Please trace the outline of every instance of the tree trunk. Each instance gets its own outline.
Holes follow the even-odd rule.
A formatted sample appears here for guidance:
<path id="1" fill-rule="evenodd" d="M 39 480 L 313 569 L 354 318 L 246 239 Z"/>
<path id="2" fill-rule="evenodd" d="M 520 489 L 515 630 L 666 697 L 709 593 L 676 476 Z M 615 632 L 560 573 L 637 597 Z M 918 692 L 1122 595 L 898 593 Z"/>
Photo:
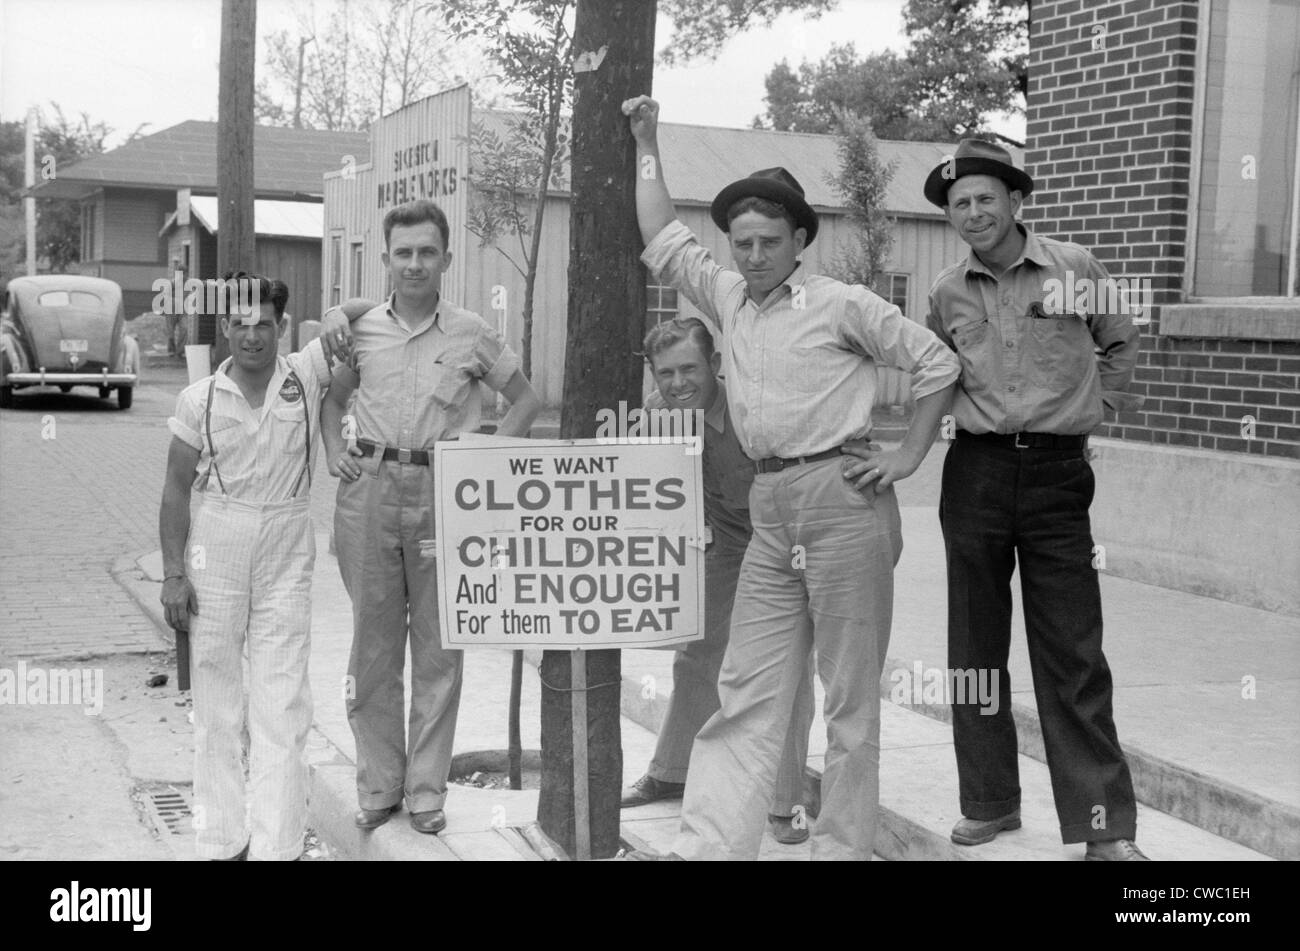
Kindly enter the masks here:
<path id="1" fill-rule="evenodd" d="M 568 328 L 561 435 L 566 438 L 594 438 L 598 410 L 624 400 L 639 406 L 642 365 L 638 351 L 645 308 L 645 273 L 639 261 L 640 242 L 635 209 L 635 148 L 620 103 L 635 94 L 651 92 L 656 4 L 653 0 L 578 0 L 573 48 L 577 56 L 609 48 L 597 69 L 576 73 L 573 116 L 571 228 Z M 591 857 L 610 858 L 619 848 L 619 803 L 622 774 L 620 719 L 620 653 L 614 650 L 585 652 Z M 540 827 L 572 856 L 576 845 L 569 652 L 547 651 L 542 662 L 542 783 L 538 815 Z"/>
<path id="2" fill-rule="evenodd" d="M 217 262 L 218 278 L 228 271 L 253 271 L 255 266 L 254 199 L 254 107 L 256 23 L 256 0 L 223 0 L 218 109 L 218 179 L 217 184 L 219 211 Z M 229 355 L 228 341 L 221 335 L 218 323 L 214 352 L 215 365 Z"/>

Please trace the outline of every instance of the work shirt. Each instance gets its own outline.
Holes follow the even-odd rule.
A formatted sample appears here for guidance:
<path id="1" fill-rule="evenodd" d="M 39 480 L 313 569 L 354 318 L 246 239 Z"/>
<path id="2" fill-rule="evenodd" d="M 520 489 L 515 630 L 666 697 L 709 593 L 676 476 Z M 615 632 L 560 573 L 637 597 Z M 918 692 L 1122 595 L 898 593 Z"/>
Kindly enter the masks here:
<path id="1" fill-rule="evenodd" d="M 807 273 L 802 264 L 759 305 L 750 298 L 743 276 L 719 265 L 683 223 L 674 220 L 647 245 L 641 260 L 664 281 L 678 289 L 716 325 L 729 391 L 730 416 L 743 449 L 751 459 L 809 455 L 832 449 L 851 439 L 869 436 L 875 391 L 875 363 L 894 366 L 913 374 L 912 393 L 919 398 L 942 389 L 955 380 L 960 369 L 956 357 L 926 328 L 905 318 L 899 309 L 863 287 Z"/>
<path id="2" fill-rule="evenodd" d="M 408 330 L 393 311 L 393 296 L 352 322 L 356 370 L 341 366 L 335 373 L 342 383 L 359 386 L 354 412 L 358 437 L 389 447 L 404 449 L 431 449 L 436 441 L 457 438 L 461 432 L 478 430 L 481 416 L 482 383 L 497 391 L 503 390 L 520 366 L 520 360 L 491 326 L 476 314 L 440 299 L 434 313 Z"/>
<path id="3" fill-rule="evenodd" d="M 184 388 L 178 398 L 175 413 L 167 422 L 172 434 L 200 453 L 193 489 L 221 494 L 249 502 L 277 502 L 306 493 L 309 481 L 303 469 L 314 465 L 321 398 L 332 377 L 319 340 L 313 340 L 300 351 L 278 359 L 260 408 L 254 410 L 222 365 L 215 373 Z M 204 424 L 209 392 L 212 396 L 210 423 Z M 214 447 L 216 451 L 215 469 L 208 475 Z"/>
<path id="4" fill-rule="evenodd" d="M 754 464 L 744 453 L 727 412 L 727 396 L 724 382 L 719 380 L 715 399 L 703 415 L 704 423 L 702 457 L 702 475 L 706 520 L 716 534 L 723 533 L 741 545 L 747 544 L 752 533 L 752 526 L 749 511 L 749 491 L 755 476 Z M 644 406 L 645 410 L 662 410 L 668 408 L 657 388 L 645 397 Z"/>
<path id="5" fill-rule="evenodd" d="M 1139 332 L 1125 307 L 1117 307 L 1107 271 L 1088 251 L 1078 245 L 1035 235 L 1017 224 L 1026 239 L 1022 255 L 998 278 L 971 251 L 966 260 L 946 268 L 930 288 L 928 326 L 960 356 L 962 372 L 952 411 L 958 428 L 974 433 L 1039 432 L 1061 434 L 1087 434 L 1103 421 L 1103 405 L 1120 410 L 1137 401 L 1123 392 L 1130 384 L 1138 354 Z"/>

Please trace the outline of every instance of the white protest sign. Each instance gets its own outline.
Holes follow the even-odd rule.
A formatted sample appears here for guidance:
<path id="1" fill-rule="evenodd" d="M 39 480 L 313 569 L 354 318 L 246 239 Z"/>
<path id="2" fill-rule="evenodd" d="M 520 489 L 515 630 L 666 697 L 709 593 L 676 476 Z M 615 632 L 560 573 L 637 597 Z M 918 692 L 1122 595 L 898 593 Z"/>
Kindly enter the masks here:
<path id="1" fill-rule="evenodd" d="M 436 523 L 442 642 L 447 649 L 486 648 L 600 649 L 666 646 L 702 638 L 704 615 L 704 521 L 701 457 L 690 443 L 610 444 L 604 440 L 514 440 L 468 439 L 435 445 Z"/>

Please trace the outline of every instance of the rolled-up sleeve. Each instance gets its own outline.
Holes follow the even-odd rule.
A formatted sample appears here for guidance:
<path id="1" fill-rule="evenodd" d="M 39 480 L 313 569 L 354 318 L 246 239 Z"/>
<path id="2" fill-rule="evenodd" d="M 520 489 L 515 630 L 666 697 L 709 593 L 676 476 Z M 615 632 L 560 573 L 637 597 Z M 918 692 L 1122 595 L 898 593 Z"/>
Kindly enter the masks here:
<path id="1" fill-rule="evenodd" d="M 895 367 L 911 374 L 911 393 L 917 399 L 941 390 L 955 381 L 960 374 L 960 363 L 956 355 L 930 330 L 906 318 L 897 306 L 890 304 L 860 286 L 847 287 L 845 306 L 841 310 L 839 336 L 846 346 L 873 359 L 877 363 Z"/>
<path id="2" fill-rule="evenodd" d="M 202 450 L 203 440 L 199 430 L 201 425 L 202 408 L 191 391 L 187 390 L 181 393 L 178 398 L 175 413 L 168 421 L 168 428 L 173 435 L 195 450 Z"/>
<path id="3" fill-rule="evenodd" d="M 497 331 L 484 322 L 475 338 L 473 357 L 476 373 L 489 387 L 498 392 L 505 389 L 515 372 L 521 369 L 521 361 L 517 354 L 507 345 Z"/>
<path id="4" fill-rule="evenodd" d="M 674 220 L 667 225 L 648 244 L 641 257 L 648 269 L 664 283 L 678 290 L 722 330 L 727 330 L 723 320 L 729 297 L 742 292 L 744 280 L 739 273 L 719 266 L 708 250 L 701 245 L 695 235 L 682 222 Z"/>

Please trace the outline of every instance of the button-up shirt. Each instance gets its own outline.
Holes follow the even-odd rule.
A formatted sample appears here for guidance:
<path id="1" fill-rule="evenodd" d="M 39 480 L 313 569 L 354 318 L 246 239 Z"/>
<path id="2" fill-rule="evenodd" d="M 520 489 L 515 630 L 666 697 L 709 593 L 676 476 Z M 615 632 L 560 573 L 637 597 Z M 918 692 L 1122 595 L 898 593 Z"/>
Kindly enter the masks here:
<path id="1" fill-rule="evenodd" d="M 930 290 L 928 326 L 958 352 L 963 370 L 952 409 L 958 427 L 974 433 L 1045 432 L 1059 434 L 1086 434 L 1097 427 L 1103 419 L 1103 405 L 1122 409 L 1133 399 L 1124 393 L 1131 381 L 1139 347 L 1139 331 L 1130 318 L 1128 301 L 1117 297 L 1105 269 L 1087 250 L 1077 245 L 1035 235 L 1017 224 L 1026 239 L 1022 254 L 999 278 L 971 251 L 967 259 L 943 270 Z"/>
<path id="2" fill-rule="evenodd" d="M 703 415 L 704 422 L 702 458 L 702 476 L 706 519 L 715 533 L 724 533 L 742 546 L 747 544 L 752 534 L 752 525 L 749 512 L 749 491 L 755 476 L 754 464 L 745 454 L 728 417 L 726 388 L 723 381 L 719 380 L 715 398 Z M 667 409 L 667 405 L 658 390 L 653 390 L 644 399 L 644 408 L 651 411 Z"/>
<path id="3" fill-rule="evenodd" d="M 226 373 L 227 360 L 214 374 L 188 386 L 179 394 L 175 414 L 167 421 L 172 434 L 200 453 L 193 488 L 220 495 L 222 489 L 233 498 L 255 502 L 281 501 L 306 492 L 309 481 L 304 464 L 311 470 L 320 441 L 317 437 L 321 398 L 332 377 L 319 340 L 314 340 L 297 353 L 278 358 L 261 407 L 252 409 L 239 387 Z M 209 391 L 213 394 L 210 421 L 205 421 Z M 215 468 L 208 477 L 214 447 L 216 451 Z"/>
<path id="4" fill-rule="evenodd" d="M 759 305 L 749 296 L 743 276 L 719 265 L 683 223 L 674 220 L 651 241 L 641 257 L 648 267 L 689 299 L 716 325 L 729 391 L 730 415 L 743 448 L 750 458 L 791 457 L 820 453 L 869 434 L 875 387 L 875 363 L 894 366 L 913 374 L 912 393 L 918 398 L 943 389 L 957 377 L 960 368 L 955 356 L 926 328 L 905 318 L 900 310 L 863 287 L 807 273 L 802 264 Z"/>
<path id="5" fill-rule="evenodd" d="M 497 332 L 478 315 L 441 299 L 434 313 L 408 330 L 395 314 L 392 297 L 352 322 L 356 371 L 342 366 L 335 371 L 341 382 L 359 387 L 354 411 L 357 436 L 385 446 L 406 449 L 431 449 L 435 442 L 458 437 L 461 432 L 477 430 L 481 417 L 482 383 L 497 391 L 503 390 L 521 363 Z"/>

